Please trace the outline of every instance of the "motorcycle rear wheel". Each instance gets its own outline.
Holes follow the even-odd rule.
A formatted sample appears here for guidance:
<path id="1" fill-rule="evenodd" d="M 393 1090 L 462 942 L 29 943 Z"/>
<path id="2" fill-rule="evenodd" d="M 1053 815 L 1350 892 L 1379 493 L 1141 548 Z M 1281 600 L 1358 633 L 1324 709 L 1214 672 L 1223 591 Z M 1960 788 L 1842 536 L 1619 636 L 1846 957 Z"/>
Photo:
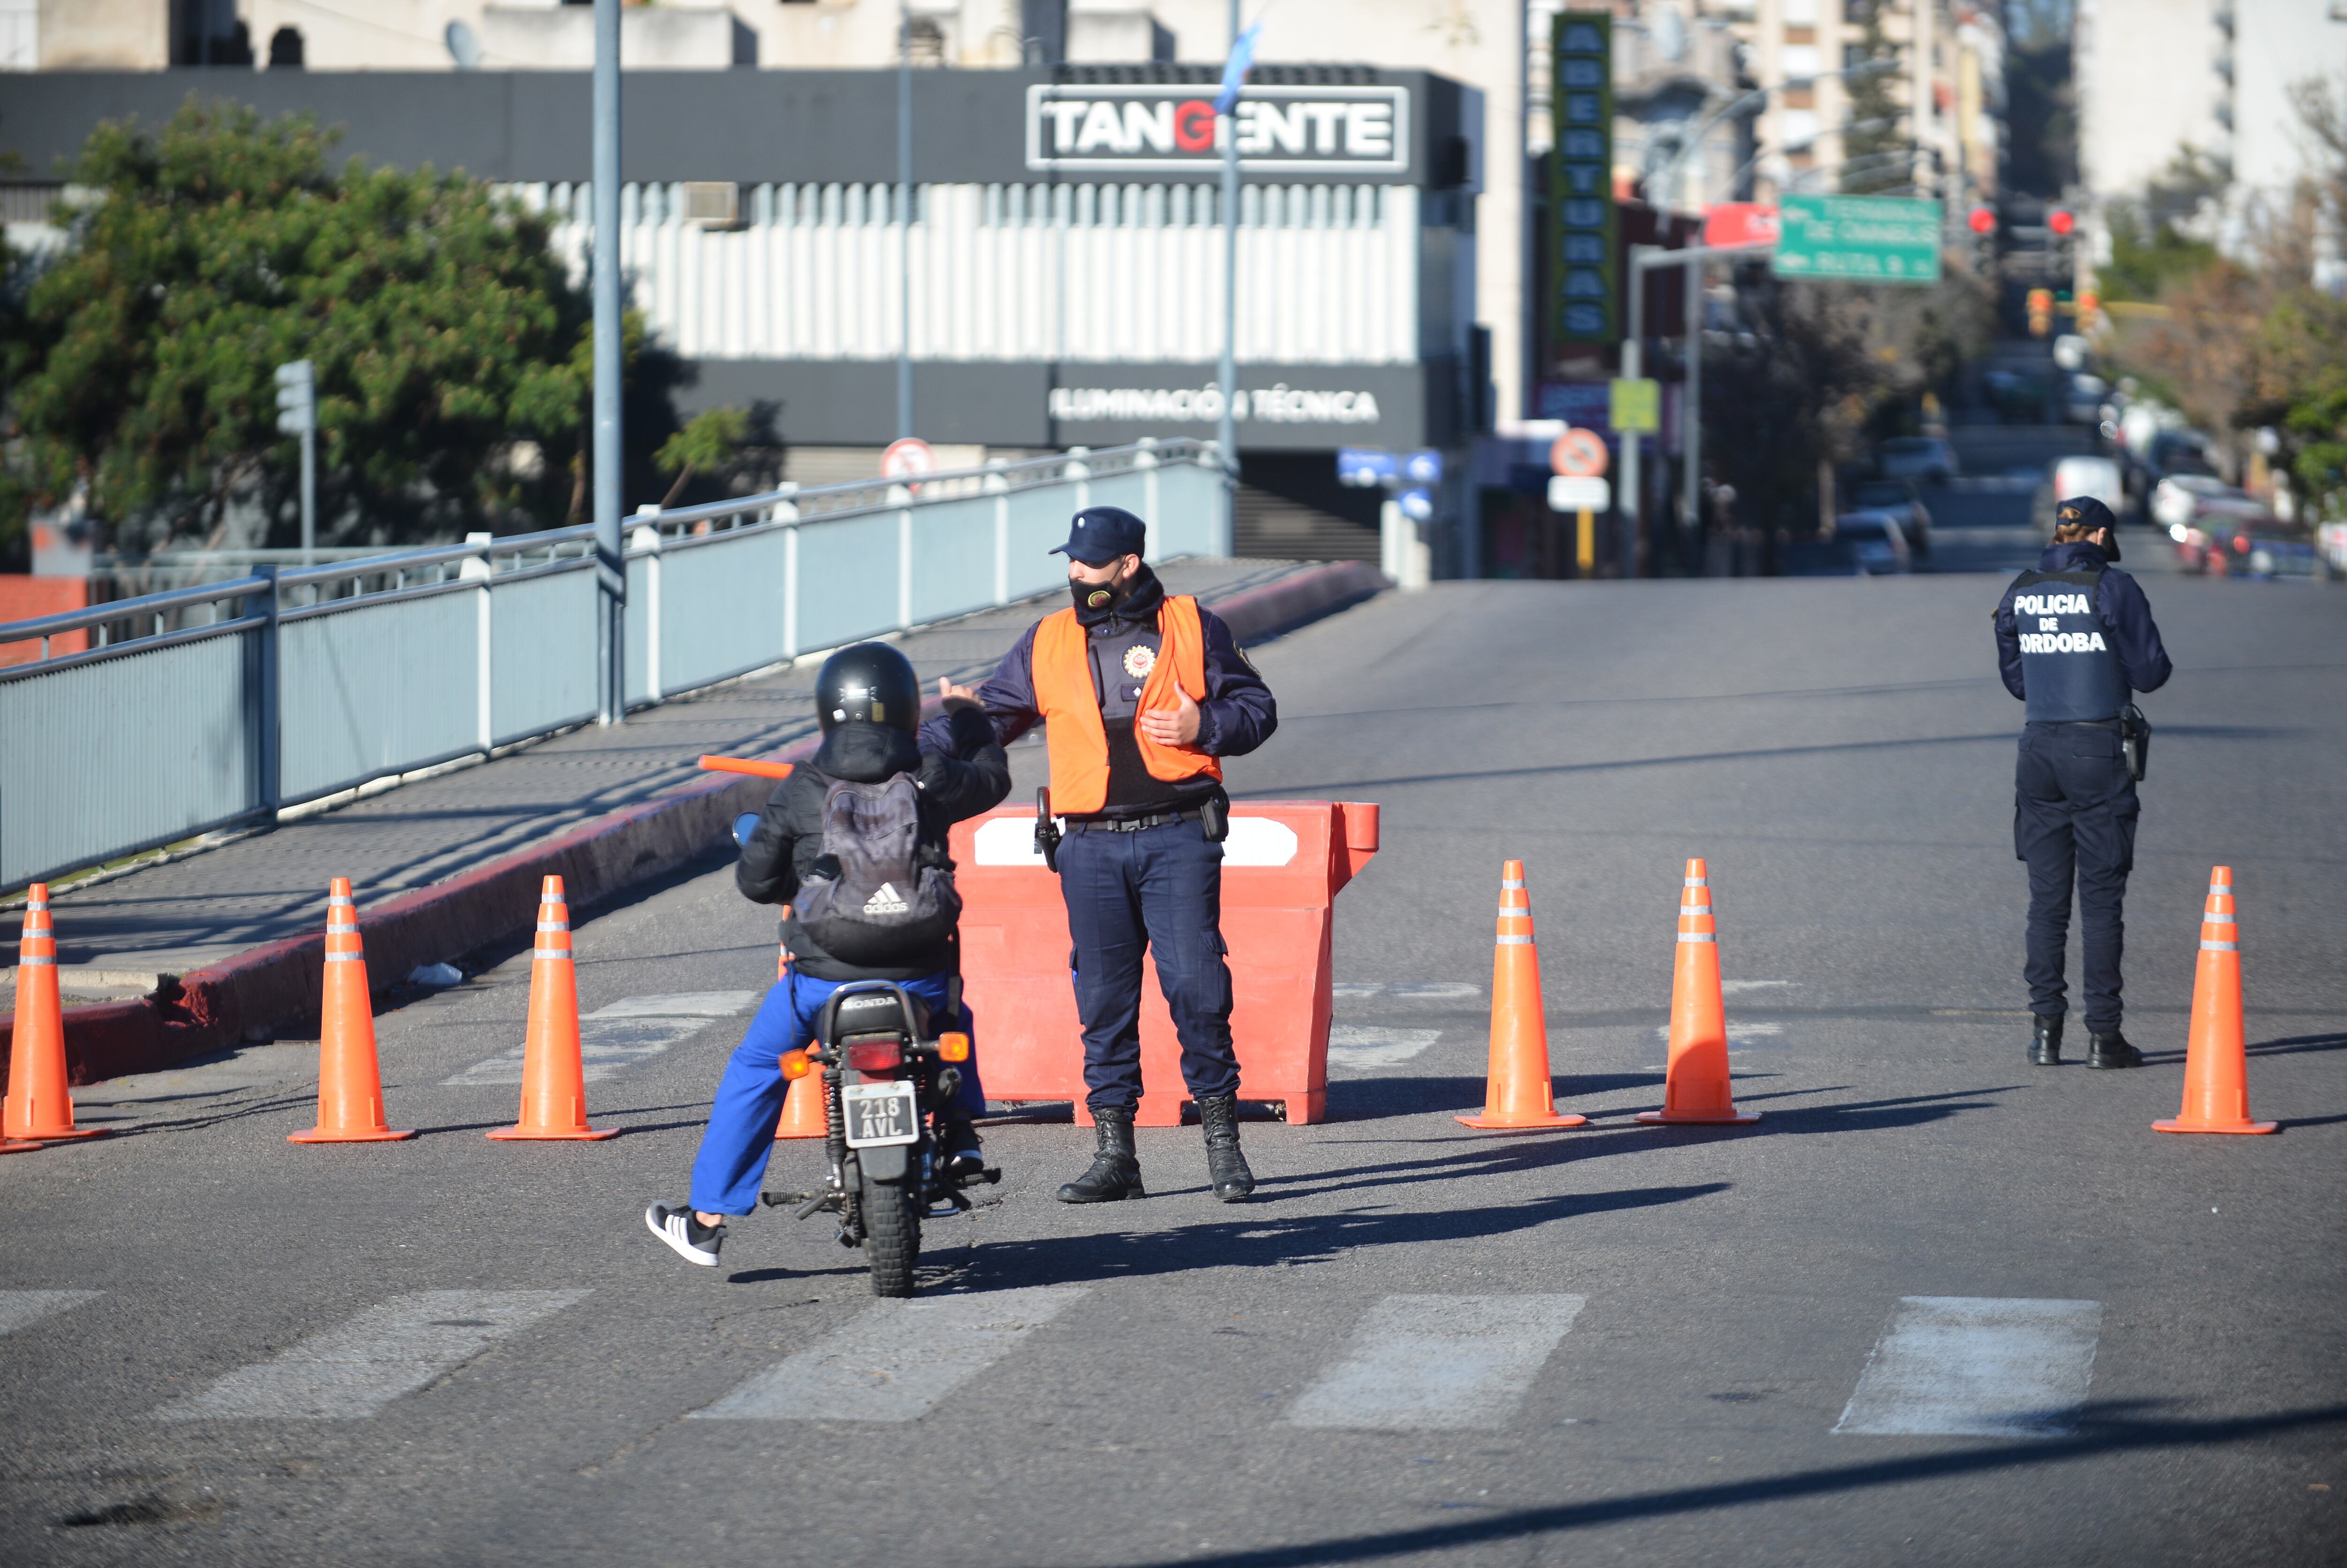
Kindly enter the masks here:
<path id="1" fill-rule="evenodd" d="M 915 1272 L 920 1247 L 920 1221 L 911 1195 L 911 1183 L 887 1184 L 866 1177 L 860 1179 L 860 1205 L 871 1287 L 876 1297 L 911 1297 L 915 1293 Z"/>

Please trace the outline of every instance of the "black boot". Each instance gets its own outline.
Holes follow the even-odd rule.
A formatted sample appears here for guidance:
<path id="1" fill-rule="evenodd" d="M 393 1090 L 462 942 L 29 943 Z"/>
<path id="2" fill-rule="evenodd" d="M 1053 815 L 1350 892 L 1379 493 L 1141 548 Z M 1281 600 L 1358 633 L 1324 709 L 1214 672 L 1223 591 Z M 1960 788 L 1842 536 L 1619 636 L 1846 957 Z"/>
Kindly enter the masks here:
<path id="1" fill-rule="evenodd" d="M 2028 1060 L 2034 1066 L 2059 1065 L 2061 1040 L 2065 1015 L 2035 1015 L 2034 1037 L 2028 1053 Z"/>
<path id="2" fill-rule="evenodd" d="M 1253 1193 L 1255 1183 L 1240 1146 L 1235 1096 L 1223 1095 L 1199 1099 L 1196 1102 L 1204 1130 L 1210 1179 L 1215 1197 L 1227 1204 L 1244 1200 Z"/>
<path id="3" fill-rule="evenodd" d="M 2089 1052 L 2086 1064 L 2090 1069 L 2121 1069 L 2141 1066 L 2143 1060 L 2140 1051 L 2130 1044 L 2117 1030 L 2107 1032 L 2089 1031 Z"/>
<path id="4" fill-rule="evenodd" d="M 1077 1180 L 1061 1186 L 1056 1194 L 1060 1202 L 1073 1204 L 1112 1202 L 1145 1195 L 1138 1166 L 1133 1132 L 1133 1112 L 1130 1109 L 1095 1109 L 1096 1153 L 1090 1169 Z"/>

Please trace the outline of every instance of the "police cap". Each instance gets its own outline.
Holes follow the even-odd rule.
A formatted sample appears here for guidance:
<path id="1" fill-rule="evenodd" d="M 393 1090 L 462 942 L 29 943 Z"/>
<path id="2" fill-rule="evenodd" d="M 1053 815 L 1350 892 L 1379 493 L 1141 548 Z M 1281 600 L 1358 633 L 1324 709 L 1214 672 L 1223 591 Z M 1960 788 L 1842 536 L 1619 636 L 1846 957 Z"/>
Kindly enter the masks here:
<path id="1" fill-rule="evenodd" d="M 1103 506 L 1085 508 L 1073 516 L 1069 541 L 1048 553 L 1062 553 L 1075 560 L 1090 566 L 1102 566 L 1126 555 L 1140 555 L 1145 550 L 1146 525 L 1136 515 L 1117 507 Z"/>

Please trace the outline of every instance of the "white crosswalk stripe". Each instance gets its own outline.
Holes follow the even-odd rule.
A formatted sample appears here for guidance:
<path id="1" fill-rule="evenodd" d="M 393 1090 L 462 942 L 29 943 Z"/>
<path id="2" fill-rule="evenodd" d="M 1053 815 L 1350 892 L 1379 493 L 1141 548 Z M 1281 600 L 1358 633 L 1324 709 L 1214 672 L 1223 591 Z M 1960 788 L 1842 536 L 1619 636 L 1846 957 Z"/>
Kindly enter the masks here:
<path id="1" fill-rule="evenodd" d="M 753 1011 L 765 994 L 752 990 L 659 995 L 627 999 L 580 1017 L 580 1041 L 583 1075 L 587 1082 L 606 1080 L 694 1036 L 719 1020 Z M 522 1082 L 525 1048 L 518 1045 L 444 1081 L 446 1086 L 514 1085 Z"/>
<path id="2" fill-rule="evenodd" d="M 269 1361 L 238 1368 L 199 1393 L 158 1409 L 159 1419 L 265 1418 L 308 1419 L 363 1419 L 375 1415 L 384 1405 L 478 1356 L 492 1343 L 585 1297 L 585 1289 L 561 1290 L 463 1290 L 416 1292 L 395 1297 L 333 1328 L 311 1337 Z"/>
<path id="3" fill-rule="evenodd" d="M 95 1298 L 104 1292 L 91 1290 L 0 1289 L 0 1335 L 5 1335 L 27 1327 L 42 1319 Z"/>
<path id="4" fill-rule="evenodd" d="M 1346 1023 L 1331 1023 L 1327 1058 L 1330 1067 L 1358 1071 L 1370 1071 L 1399 1065 L 1419 1055 L 1440 1038 L 1440 1030 L 1399 1029 Z"/>
<path id="5" fill-rule="evenodd" d="M 2102 1314 L 2101 1303 L 2086 1300 L 1910 1296 L 1903 1299 L 1891 1325 L 1876 1347 L 1834 1431 L 1844 1434 L 2022 1437 L 2060 1436 L 2071 1431 L 2089 1389 Z"/>
<path id="6" fill-rule="evenodd" d="M 723 1419 L 900 1421 L 917 1420 L 958 1388 L 1010 1352 L 1023 1337 L 1089 1293 L 1087 1286 L 1030 1286 L 984 1294 L 880 1302 L 819 1343 L 745 1381 L 714 1404 L 691 1414 L 697 1419 Z"/>
<path id="7" fill-rule="evenodd" d="M 1424 981 L 1417 982 L 1337 982 L 1331 984 L 1332 997 L 1337 1001 L 1379 1000 L 1403 1002 L 1454 1001 L 1476 998 L 1481 994 L 1481 987 L 1469 982 Z"/>
<path id="8" fill-rule="evenodd" d="M 1345 1359 L 1329 1368 L 1294 1402 L 1286 1417 L 1298 1426 L 1389 1430 L 1496 1428 L 1507 1423 L 1532 1379 L 1586 1302 L 1583 1296 L 1541 1294 L 1512 1296 L 1393 1295 L 1379 1299 L 1358 1325 Z"/>

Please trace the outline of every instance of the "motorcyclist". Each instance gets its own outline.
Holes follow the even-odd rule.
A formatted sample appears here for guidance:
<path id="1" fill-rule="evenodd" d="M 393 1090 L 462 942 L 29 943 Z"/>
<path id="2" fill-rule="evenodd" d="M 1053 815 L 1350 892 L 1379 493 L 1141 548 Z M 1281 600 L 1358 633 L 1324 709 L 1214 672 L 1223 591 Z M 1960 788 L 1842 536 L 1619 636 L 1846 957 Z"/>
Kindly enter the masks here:
<path id="1" fill-rule="evenodd" d="M 908 774 L 917 788 L 918 840 L 926 863 L 951 870 L 944 853 L 948 827 L 997 805 L 1010 789 L 1010 769 L 1003 749 L 970 692 L 940 681 L 944 711 L 931 727 L 929 745 L 917 743 L 921 702 L 917 679 L 904 654 L 884 643 L 862 643 L 834 653 L 817 676 L 816 702 L 824 739 L 815 755 L 774 789 L 748 839 L 736 869 L 737 887 L 753 902 L 794 906 L 783 922 L 783 938 L 793 958 L 787 976 L 774 984 L 725 1068 L 694 1165 L 689 1204 L 653 1203 L 645 1213 L 647 1227 L 690 1263 L 716 1265 L 729 1218 L 749 1214 L 756 1204 L 787 1085 L 779 1064 L 784 1052 L 806 1045 L 825 1000 L 845 983 L 860 980 L 893 980 L 927 1007 L 931 1033 L 950 1029 L 974 1035 L 969 1011 L 960 998 L 956 906 L 896 951 L 862 950 L 853 963 L 826 949 L 807 928 L 801 907 L 825 882 L 842 883 L 841 866 L 825 846 L 834 783 L 872 785 Z M 961 1066 L 959 1089 L 946 1112 L 942 1153 L 949 1171 L 973 1173 L 981 1167 L 980 1141 L 970 1119 L 984 1110 L 976 1052 Z"/>

